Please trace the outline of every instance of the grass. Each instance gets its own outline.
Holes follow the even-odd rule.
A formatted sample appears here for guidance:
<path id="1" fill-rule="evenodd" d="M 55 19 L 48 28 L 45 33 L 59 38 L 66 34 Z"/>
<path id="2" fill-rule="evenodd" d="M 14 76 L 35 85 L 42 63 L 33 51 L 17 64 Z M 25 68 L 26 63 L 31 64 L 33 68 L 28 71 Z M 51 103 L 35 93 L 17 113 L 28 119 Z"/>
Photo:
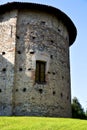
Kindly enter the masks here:
<path id="1" fill-rule="evenodd" d="M 43 118 L 39 117 L 0 117 L 0 130 L 87 130 L 87 121 L 85 120 L 72 119 L 66 118 L 49 118 L 41 117 Z"/>

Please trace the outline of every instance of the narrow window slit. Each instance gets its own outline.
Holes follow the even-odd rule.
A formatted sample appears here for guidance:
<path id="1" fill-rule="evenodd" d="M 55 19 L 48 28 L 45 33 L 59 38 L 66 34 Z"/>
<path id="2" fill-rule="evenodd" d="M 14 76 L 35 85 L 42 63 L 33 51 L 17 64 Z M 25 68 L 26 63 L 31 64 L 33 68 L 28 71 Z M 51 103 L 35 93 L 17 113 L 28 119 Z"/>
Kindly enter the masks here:
<path id="1" fill-rule="evenodd" d="M 36 83 L 41 83 L 42 84 L 46 82 L 46 78 L 45 74 L 46 68 L 46 62 L 38 61 L 36 61 L 36 72 L 35 79 Z"/>

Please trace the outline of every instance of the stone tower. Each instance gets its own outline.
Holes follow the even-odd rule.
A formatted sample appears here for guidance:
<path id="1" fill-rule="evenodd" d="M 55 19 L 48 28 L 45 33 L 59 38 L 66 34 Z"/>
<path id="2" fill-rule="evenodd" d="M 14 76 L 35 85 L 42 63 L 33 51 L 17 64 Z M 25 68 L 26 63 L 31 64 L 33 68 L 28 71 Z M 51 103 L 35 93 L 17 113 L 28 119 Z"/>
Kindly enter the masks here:
<path id="1" fill-rule="evenodd" d="M 69 17 L 60 10 L 50 6 L 31 3 L 27 3 L 13 2 L 14 3 L 9 3 L 0 6 L 0 115 L 21 115 L 40 116 L 71 117 L 71 101 L 70 78 L 70 73 L 69 52 L 69 46 L 72 45 L 75 40 L 76 36 L 76 29 L 73 23 Z"/>

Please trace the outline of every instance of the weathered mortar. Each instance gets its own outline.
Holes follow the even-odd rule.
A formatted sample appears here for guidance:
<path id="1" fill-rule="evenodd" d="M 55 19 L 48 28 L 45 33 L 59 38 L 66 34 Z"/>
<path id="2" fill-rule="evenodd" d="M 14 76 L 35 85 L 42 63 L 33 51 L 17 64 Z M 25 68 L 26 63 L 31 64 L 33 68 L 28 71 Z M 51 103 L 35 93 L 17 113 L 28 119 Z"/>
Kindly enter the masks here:
<path id="1" fill-rule="evenodd" d="M 71 99 L 70 80 L 70 76 L 69 55 L 69 44 L 70 39 L 69 34 L 67 27 L 62 21 L 63 20 L 58 19 L 55 15 L 44 12 L 38 11 L 31 9 L 20 10 L 16 9 L 16 10 L 5 13 L 1 15 L 0 30 L 3 33 L 0 33 L 0 89 L 0 115 L 26 115 L 49 116 L 71 117 Z M 46 63 L 46 73 L 45 71 L 46 79 L 46 83 L 42 84 L 35 83 L 36 61 L 45 61 Z M 2 70 L 5 69 L 4 71 Z"/>

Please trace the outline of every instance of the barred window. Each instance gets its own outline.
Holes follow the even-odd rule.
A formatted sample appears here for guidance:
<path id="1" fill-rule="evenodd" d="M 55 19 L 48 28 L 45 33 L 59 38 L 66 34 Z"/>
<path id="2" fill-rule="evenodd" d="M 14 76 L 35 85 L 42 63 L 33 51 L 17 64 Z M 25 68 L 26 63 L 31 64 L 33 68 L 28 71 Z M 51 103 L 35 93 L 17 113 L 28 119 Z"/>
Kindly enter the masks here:
<path id="1" fill-rule="evenodd" d="M 38 61 L 36 61 L 36 70 L 35 81 L 38 83 L 45 83 L 45 72 L 46 66 L 46 62 Z"/>

